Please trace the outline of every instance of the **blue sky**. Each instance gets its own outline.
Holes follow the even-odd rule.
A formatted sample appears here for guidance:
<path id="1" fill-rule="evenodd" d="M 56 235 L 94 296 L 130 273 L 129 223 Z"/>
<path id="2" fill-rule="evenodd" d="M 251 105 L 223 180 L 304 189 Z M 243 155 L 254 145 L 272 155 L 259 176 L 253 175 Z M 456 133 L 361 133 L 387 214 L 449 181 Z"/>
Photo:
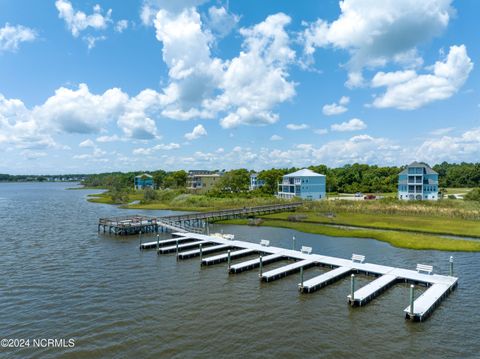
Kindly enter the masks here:
<path id="1" fill-rule="evenodd" d="M 348 0 L 342 1 L 239 0 L 221 1 L 188 0 L 88 1 L 61 0 L 49 1 L 5 0 L 0 7 L 0 173 L 87 173 L 120 170 L 262 168 L 319 164 L 338 166 L 356 162 L 383 165 L 399 165 L 418 160 L 431 163 L 477 161 L 480 153 L 480 106 L 478 64 L 480 49 L 478 16 L 480 3 L 473 0 L 456 1 L 442 0 Z"/>

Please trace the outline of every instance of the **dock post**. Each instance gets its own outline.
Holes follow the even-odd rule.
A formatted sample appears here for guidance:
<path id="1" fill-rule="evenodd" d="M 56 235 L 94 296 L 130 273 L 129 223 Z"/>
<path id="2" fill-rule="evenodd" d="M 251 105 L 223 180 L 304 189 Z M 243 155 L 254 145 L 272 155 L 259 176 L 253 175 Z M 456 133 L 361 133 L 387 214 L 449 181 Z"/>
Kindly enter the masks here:
<path id="1" fill-rule="evenodd" d="M 179 244 L 177 239 L 176 242 L 176 258 L 178 262 L 179 250 Z"/>
<path id="2" fill-rule="evenodd" d="M 157 241 L 156 246 L 157 254 L 158 256 L 160 252 L 159 249 L 159 239 L 160 235 L 158 233 L 157 235 Z"/>
<path id="3" fill-rule="evenodd" d="M 228 250 L 227 254 L 228 256 L 227 261 L 228 259 L 228 271 L 230 271 L 231 263 L 231 250 Z"/>
<path id="4" fill-rule="evenodd" d="M 292 250 L 295 250 L 295 241 L 296 239 L 294 235 L 292 238 Z"/>
<path id="5" fill-rule="evenodd" d="M 199 247 L 200 263 L 202 266 L 203 262 L 203 252 L 202 245 L 200 242 Z"/>
<path id="6" fill-rule="evenodd" d="M 259 277 L 262 278 L 263 272 L 263 259 L 262 255 L 260 255 L 259 262 Z"/>
<path id="7" fill-rule="evenodd" d="M 141 249 L 142 239 L 142 233 L 140 230 L 139 235 L 139 243 Z"/>
<path id="8" fill-rule="evenodd" d="M 453 271 L 453 256 L 450 256 L 449 263 L 449 275 L 452 276 L 453 276 L 454 272 Z"/>
<path id="9" fill-rule="evenodd" d="M 354 300 L 355 284 L 355 275 L 353 274 L 351 274 L 351 288 L 350 299 L 353 306 Z"/>
<path id="10" fill-rule="evenodd" d="M 300 288 L 303 289 L 304 277 L 304 269 L 302 266 L 300 269 L 301 282 L 300 283 Z"/>
<path id="11" fill-rule="evenodd" d="M 414 319 L 414 287 L 413 283 L 410 287 L 410 313 L 411 319 Z"/>

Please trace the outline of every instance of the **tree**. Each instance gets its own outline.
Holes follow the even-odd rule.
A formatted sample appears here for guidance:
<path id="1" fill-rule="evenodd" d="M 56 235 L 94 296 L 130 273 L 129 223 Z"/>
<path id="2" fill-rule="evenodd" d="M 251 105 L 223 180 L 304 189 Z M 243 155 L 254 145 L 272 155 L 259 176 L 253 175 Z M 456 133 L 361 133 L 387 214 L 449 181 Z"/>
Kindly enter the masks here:
<path id="1" fill-rule="evenodd" d="M 236 170 L 232 170 L 227 172 L 222 176 L 220 180 L 216 185 L 216 190 L 225 193 L 237 193 L 246 192 L 249 188 L 250 178 L 250 174 L 248 170 L 244 169 L 238 169 Z"/>

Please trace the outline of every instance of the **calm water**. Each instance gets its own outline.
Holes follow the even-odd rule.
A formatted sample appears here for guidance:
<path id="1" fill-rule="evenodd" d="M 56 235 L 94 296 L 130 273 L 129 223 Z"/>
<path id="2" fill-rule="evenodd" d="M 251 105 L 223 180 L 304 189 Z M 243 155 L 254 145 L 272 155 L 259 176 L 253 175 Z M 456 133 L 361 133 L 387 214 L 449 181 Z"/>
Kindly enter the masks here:
<path id="1" fill-rule="evenodd" d="M 75 338 L 75 347 L 71 349 L 0 349 L 0 357 L 8 356 L 54 358 L 58 357 L 85 358 L 299 358 L 479 358 L 480 346 L 479 302 L 480 292 L 480 254 L 454 253 L 456 274 L 460 276 L 460 285 L 426 322 L 413 324 L 404 320 L 403 310 L 408 304 L 408 287 L 397 285 L 363 308 L 350 309 L 346 301 L 350 281 L 346 279 L 310 295 L 300 295 L 295 288 L 299 278 L 295 275 L 267 284 L 259 283 L 256 270 L 228 277 L 225 264 L 200 269 L 198 258 L 176 263 L 174 256 L 156 256 L 155 251 L 138 251 L 138 237 L 118 238 L 96 234 L 98 217 L 122 214 L 128 212 L 112 206 L 87 203 L 85 197 L 91 191 L 65 191 L 66 184 L 0 184 L 0 247 L 2 251 L 0 265 L 0 338 Z M 398 249 L 374 240 L 327 237 L 280 229 L 233 226 L 217 226 L 212 230 L 234 233 L 238 239 L 249 240 L 269 239 L 272 245 L 290 247 L 292 234 L 296 236 L 298 245 L 311 245 L 315 252 L 335 256 L 348 257 L 354 252 L 365 254 L 370 262 L 413 268 L 419 262 L 432 263 L 437 271 L 447 273 L 450 253 L 431 251 L 413 251 Z M 309 278 L 319 273 L 321 269 L 309 269 L 304 276 Z M 360 284 L 366 283 L 372 278 L 360 278 Z M 168 211 L 149 212 L 160 214 Z"/>

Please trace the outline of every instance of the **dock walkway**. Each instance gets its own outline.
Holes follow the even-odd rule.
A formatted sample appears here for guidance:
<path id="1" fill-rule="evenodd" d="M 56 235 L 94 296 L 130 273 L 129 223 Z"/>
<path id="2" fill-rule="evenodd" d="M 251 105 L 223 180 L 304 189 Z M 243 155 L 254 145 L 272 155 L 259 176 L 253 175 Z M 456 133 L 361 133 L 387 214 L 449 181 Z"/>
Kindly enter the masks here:
<path id="1" fill-rule="evenodd" d="M 268 282 L 316 265 L 334 268 L 329 271 L 299 284 L 299 290 L 304 293 L 310 293 L 346 276 L 351 273 L 360 273 L 377 277 L 378 278 L 354 292 L 353 299 L 347 296 L 348 302 L 354 306 L 363 305 L 399 281 L 429 287 L 422 295 L 413 302 L 413 312 L 409 306 L 404 310 L 406 318 L 418 321 L 425 320 L 446 296 L 456 288 L 458 281 L 457 277 L 435 274 L 420 273 L 415 270 L 405 269 L 364 262 L 353 261 L 349 259 L 339 258 L 312 253 L 310 254 L 278 247 L 261 245 L 256 243 L 236 240 L 219 236 L 210 236 L 202 234 L 177 232 L 172 235 L 179 238 L 187 237 L 195 242 L 179 244 L 179 258 L 187 258 L 199 254 L 199 249 L 184 251 L 184 249 L 195 247 L 202 243 L 202 252 L 207 254 L 210 247 L 212 251 L 220 251 L 232 248 L 236 249 L 230 253 L 231 258 L 257 253 L 259 257 L 231 265 L 228 273 L 237 273 L 260 266 L 260 254 L 262 263 L 261 280 Z M 269 271 L 263 271 L 263 266 L 279 260 L 295 260 L 295 262 Z M 208 258 L 202 258 L 202 264 L 210 264 L 222 262 L 228 258 L 228 254 L 224 253 Z M 176 246 L 160 247 L 160 253 L 166 253 L 176 251 Z"/>

